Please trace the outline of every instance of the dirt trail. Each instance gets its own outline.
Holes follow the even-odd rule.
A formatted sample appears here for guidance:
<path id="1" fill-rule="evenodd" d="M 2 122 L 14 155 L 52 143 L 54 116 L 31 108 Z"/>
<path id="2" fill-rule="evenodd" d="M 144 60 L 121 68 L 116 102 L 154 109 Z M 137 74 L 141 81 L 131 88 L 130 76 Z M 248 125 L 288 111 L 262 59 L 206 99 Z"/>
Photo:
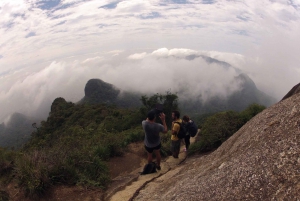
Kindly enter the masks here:
<path id="1" fill-rule="evenodd" d="M 177 166 L 181 163 L 186 159 L 186 152 L 182 151 L 185 146 L 186 145 L 182 145 L 180 150 L 179 158 L 176 159 L 171 156 L 162 161 L 161 166 L 161 170 L 157 171 L 157 173 L 142 175 L 138 173 L 142 171 L 143 166 L 142 166 L 128 174 L 124 176 L 120 176 L 112 180 L 113 188 L 108 189 L 107 194 L 106 192 L 105 200 L 113 201 L 128 200 L 133 200 L 134 198 L 148 183 L 153 182 L 151 185 L 155 185 L 155 179 L 162 177 L 167 173 L 172 176 L 173 175 L 180 170 L 180 166 Z M 190 139 L 191 144 L 195 142 L 196 136 Z"/>

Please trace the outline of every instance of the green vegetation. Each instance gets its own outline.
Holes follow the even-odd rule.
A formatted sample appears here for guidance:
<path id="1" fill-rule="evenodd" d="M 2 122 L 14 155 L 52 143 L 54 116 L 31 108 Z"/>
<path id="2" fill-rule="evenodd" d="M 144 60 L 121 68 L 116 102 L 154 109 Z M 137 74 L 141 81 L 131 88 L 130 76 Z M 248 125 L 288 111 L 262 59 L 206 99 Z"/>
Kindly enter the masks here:
<path id="1" fill-rule="evenodd" d="M 25 192 L 29 196 L 43 195 L 51 185 L 60 184 L 83 185 L 87 187 L 96 186 L 105 188 L 109 182 L 109 172 L 106 162 L 110 157 L 122 155 L 124 150 L 129 143 L 142 140 L 144 135 L 140 125 L 142 117 L 138 110 L 133 110 L 119 109 L 113 106 L 101 105 L 76 105 L 66 101 L 62 98 L 57 98 L 52 105 L 50 114 L 47 120 L 42 122 L 40 128 L 33 132 L 30 140 L 20 151 L 15 151 L 1 150 L 0 155 L 1 159 L 0 166 L 1 180 L 8 182 L 14 179 Z"/>
<path id="2" fill-rule="evenodd" d="M 207 117 L 203 124 L 201 126 L 201 134 L 198 141 L 190 146 L 189 153 L 190 154 L 200 153 L 210 151 L 215 149 L 221 145 L 225 141 L 242 127 L 248 121 L 257 114 L 266 108 L 264 106 L 256 104 L 252 104 L 243 111 L 241 112 L 230 111 L 220 112 Z"/>
<path id="3" fill-rule="evenodd" d="M 55 99 L 51 107 L 51 111 L 46 121 L 42 121 L 40 126 L 33 132 L 29 141 L 19 150 L 0 149 L 0 179 L 2 184 L 7 184 L 13 181 L 26 192 L 27 196 L 41 196 L 53 185 L 61 184 L 70 185 L 82 185 L 86 187 L 99 187 L 105 189 L 110 181 L 109 172 L 107 164 L 111 157 L 118 156 L 122 156 L 128 144 L 135 142 L 142 141 L 144 137 L 141 122 L 146 116 L 147 112 L 151 109 L 158 103 L 163 105 L 167 118 L 168 127 L 170 128 L 171 124 L 171 112 L 178 109 L 178 96 L 167 91 L 165 95 L 157 94 L 150 96 L 141 96 L 142 107 L 133 109 L 125 109 L 113 105 L 103 104 L 75 104 L 71 102 L 67 102 L 62 98 Z M 217 147 L 235 132 L 252 117 L 265 108 L 259 105 L 252 105 L 240 113 L 231 111 L 214 114 L 210 116 L 204 115 L 197 117 L 202 127 L 202 135 L 200 139 L 196 144 L 191 146 L 192 153 L 211 150 Z M 171 154 L 170 149 L 170 132 L 161 136 L 162 146 L 161 152 L 163 156 L 167 156 Z M 8 200 L 8 194 L 1 190 L 0 195 L 1 200 Z"/>
<path id="4" fill-rule="evenodd" d="M 42 195 L 53 185 L 59 184 L 76 185 L 82 185 L 86 187 L 99 187 L 105 189 L 110 182 L 109 171 L 107 166 L 107 162 L 111 157 L 118 156 L 122 156 L 128 144 L 143 140 L 144 134 L 141 126 L 141 122 L 145 117 L 145 108 L 150 107 L 150 103 L 163 103 L 168 112 L 177 108 L 177 96 L 168 92 L 166 95 L 157 94 L 152 97 L 141 97 L 145 104 L 142 108 L 126 109 L 112 105 L 104 104 L 75 104 L 71 102 L 67 102 L 62 98 L 56 98 L 52 104 L 50 113 L 46 121 L 42 121 L 40 126 L 33 132 L 29 141 L 24 145 L 22 149 L 13 151 L 6 149 L 0 149 L 0 175 L 1 183 L 8 183 L 12 181 L 18 183 L 19 187 L 23 189 L 29 197 Z M 169 136 L 165 135 L 163 138 L 166 145 L 169 149 Z M 167 148 L 162 154 L 167 155 L 170 153 Z M 4 199 L 6 195 L 4 191 L 1 195 Z"/>
<path id="5" fill-rule="evenodd" d="M 141 100 L 143 104 L 143 105 L 140 109 L 140 111 L 143 116 L 147 116 L 147 112 L 154 108 L 155 108 L 156 104 L 162 104 L 163 106 L 163 112 L 165 113 L 166 117 L 166 122 L 168 127 L 170 128 L 172 123 L 171 115 L 172 111 L 177 110 L 178 110 L 178 96 L 175 94 L 173 94 L 169 91 L 167 91 L 165 95 L 159 94 L 152 95 L 151 97 L 146 96 L 142 96 Z M 159 121 L 159 118 L 156 119 Z"/>

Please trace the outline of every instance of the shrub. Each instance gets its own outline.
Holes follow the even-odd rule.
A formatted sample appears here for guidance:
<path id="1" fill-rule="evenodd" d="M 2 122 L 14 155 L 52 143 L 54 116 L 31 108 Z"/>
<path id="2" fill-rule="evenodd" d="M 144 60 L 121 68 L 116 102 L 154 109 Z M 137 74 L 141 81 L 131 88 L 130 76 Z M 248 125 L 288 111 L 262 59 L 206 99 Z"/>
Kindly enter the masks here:
<path id="1" fill-rule="evenodd" d="M 188 155 L 192 155 L 198 153 L 204 152 L 206 151 L 210 151 L 205 149 L 206 148 L 205 144 L 206 145 L 204 140 L 199 140 L 201 141 L 198 141 L 190 145 L 188 153 Z"/>
<path id="2" fill-rule="evenodd" d="M 241 127 L 242 123 L 241 119 L 238 113 L 233 111 L 226 111 L 228 112 L 224 112 L 218 113 L 207 118 L 205 122 L 202 127 L 200 141 L 193 145 L 191 145 L 190 150 L 196 150 L 200 152 L 213 150 L 214 149 L 218 147 L 233 134 Z"/>
<path id="3" fill-rule="evenodd" d="M 210 151 L 218 147 L 232 135 L 236 132 L 248 121 L 253 117 L 260 112 L 265 109 L 265 106 L 260 105 L 256 104 L 251 104 L 243 111 L 239 113 L 233 111 L 229 111 L 217 113 L 206 118 L 202 126 L 201 131 L 201 136 L 198 142 L 191 145 L 189 149 L 189 154 L 191 154 L 203 152 Z"/>
<path id="4" fill-rule="evenodd" d="M 161 134 L 161 145 L 162 143 L 161 151 L 161 155 L 165 157 L 166 156 L 168 156 L 172 154 L 171 149 L 171 132 L 169 132 L 165 134 Z"/>
<path id="5" fill-rule="evenodd" d="M 131 143 L 134 142 L 142 141 L 144 138 L 144 134 L 141 128 L 139 129 L 131 130 L 124 132 L 125 138 L 124 143 L 125 143 L 124 145 L 126 146 Z"/>
<path id="6" fill-rule="evenodd" d="M 108 167 L 106 165 L 99 157 L 94 157 L 87 161 L 81 161 L 77 164 L 78 170 L 79 179 L 78 184 L 82 184 L 86 186 L 96 186 L 100 187 L 105 188 L 110 180 Z"/>
<path id="7" fill-rule="evenodd" d="M 110 151 L 109 146 L 108 146 L 99 145 L 95 147 L 94 154 L 102 159 L 106 161 L 109 160 L 111 154 Z"/>
<path id="8" fill-rule="evenodd" d="M 17 176 L 19 183 L 20 186 L 25 189 L 26 195 L 31 196 L 39 195 L 39 196 L 43 194 L 49 185 L 50 184 L 47 173 L 47 169 L 44 165 L 43 161 L 42 161 L 40 153 L 36 152 L 29 154 L 25 154 L 21 157 L 17 158 L 16 162 L 15 173 Z"/>
<path id="9" fill-rule="evenodd" d="M 7 150 L 3 149 L 0 149 L 0 176 L 1 176 L 5 175 L 10 174 L 13 169 L 14 165 L 13 166 L 14 161 L 17 156 L 17 152 Z"/>
<path id="10" fill-rule="evenodd" d="M 266 107 L 262 105 L 256 104 L 252 104 L 248 106 L 245 110 L 240 113 L 240 115 L 244 124 L 256 115 L 265 109 Z"/>

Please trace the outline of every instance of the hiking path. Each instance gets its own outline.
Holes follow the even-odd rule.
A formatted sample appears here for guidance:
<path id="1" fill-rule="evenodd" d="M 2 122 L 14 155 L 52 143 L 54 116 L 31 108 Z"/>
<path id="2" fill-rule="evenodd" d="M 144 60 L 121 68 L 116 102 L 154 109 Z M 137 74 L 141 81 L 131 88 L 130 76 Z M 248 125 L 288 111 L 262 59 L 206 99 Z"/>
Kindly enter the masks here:
<path id="1" fill-rule="evenodd" d="M 161 161 L 161 170 L 159 170 L 155 173 L 143 175 L 140 175 L 141 170 L 142 172 L 143 167 L 147 162 L 146 160 L 142 166 L 136 169 L 128 174 L 119 176 L 113 179 L 111 185 L 106 191 L 105 200 L 114 201 L 118 201 L 122 200 L 123 201 L 127 200 L 129 201 L 133 200 L 138 194 L 147 184 L 151 183 L 151 185 L 155 185 L 155 180 L 164 176 L 168 173 L 168 177 L 176 174 L 180 169 L 180 164 L 185 160 L 187 156 L 187 152 L 183 150 L 185 146 L 183 142 L 180 148 L 179 158 L 176 158 L 170 156 Z M 193 144 L 199 132 L 199 130 L 196 136 L 190 138 L 190 143 Z"/>

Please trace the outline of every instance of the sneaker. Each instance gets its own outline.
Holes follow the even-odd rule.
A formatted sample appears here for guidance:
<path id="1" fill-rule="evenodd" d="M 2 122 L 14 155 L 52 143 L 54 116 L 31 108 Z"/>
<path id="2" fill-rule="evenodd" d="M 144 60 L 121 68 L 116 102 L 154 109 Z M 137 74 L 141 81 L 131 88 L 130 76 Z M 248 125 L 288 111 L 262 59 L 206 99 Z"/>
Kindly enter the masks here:
<path id="1" fill-rule="evenodd" d="M 156 166 L 157 171 L 158 170 L 161 170 L 161 167 L 160 166 Z"/>

